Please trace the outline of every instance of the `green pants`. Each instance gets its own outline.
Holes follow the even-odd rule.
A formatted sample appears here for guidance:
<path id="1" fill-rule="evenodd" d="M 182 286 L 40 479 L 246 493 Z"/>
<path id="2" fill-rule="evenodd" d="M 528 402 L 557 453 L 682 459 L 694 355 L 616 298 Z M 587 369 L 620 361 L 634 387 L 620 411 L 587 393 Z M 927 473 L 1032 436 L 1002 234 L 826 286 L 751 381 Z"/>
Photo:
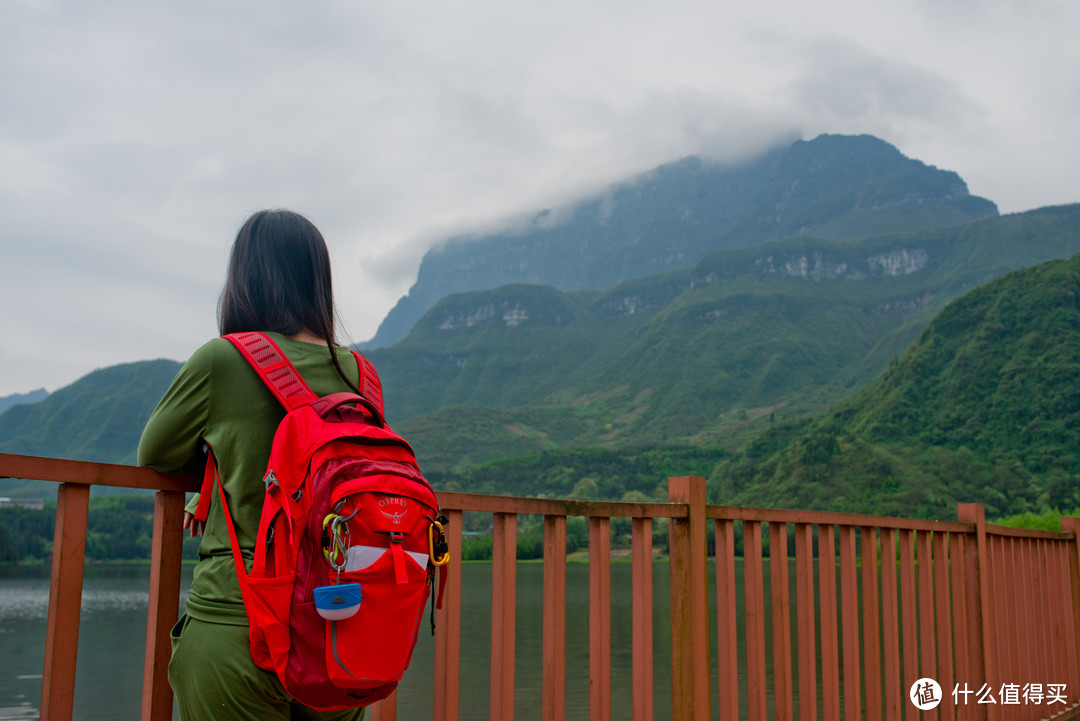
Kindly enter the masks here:
<path id="1" fill-rule="evenodd" d="M 175 695 L 182 721 L 362 721 L 365 709 L 351 709 L 343 711 L 319 712 L 294 700 L 284 689 L 275 674 L 257 667 L 250 654 L 248 627 L 204 622 L 183 615 L 172 631 L 172 656 L 169 668 L 169 680 Z"/>

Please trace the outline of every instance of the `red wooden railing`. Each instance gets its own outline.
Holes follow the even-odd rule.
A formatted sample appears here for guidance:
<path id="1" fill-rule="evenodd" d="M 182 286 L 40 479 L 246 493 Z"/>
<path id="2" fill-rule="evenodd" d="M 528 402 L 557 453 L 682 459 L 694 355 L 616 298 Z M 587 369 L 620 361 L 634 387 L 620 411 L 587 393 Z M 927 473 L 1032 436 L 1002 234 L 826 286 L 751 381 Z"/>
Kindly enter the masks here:
<path id="1" fill-rule="evenodd" d="M 552 721 L 566 719 L 566 518 L 589 518 L 589 719 L 611 719 L 610 518 L 632 518 L 633 721 L 653 720 L 652 522 L 670 518 L 671 719 L 703 721 L 717 712 L 720 719 L 776 719 L 1080 719 L 1080 519 L 1064 519 L 1062 532 L 1019 531 L 986 524 L 981 505 L 960 504 L 955 523 L 847 514 L 706 506 L 704 478 L 669 478 L 669 503 L 611 503 L 440 493 L 440 501 L 447 514 L 452 563 L 435 644 L 434 718 L 443 721 L 459 719 L 460 573 L 463 511 L 493 513 L 490 718 L 508 721 L 514 716 L 516 527 L 518 514 L 544 517 L 542 719 Z M 170 719 L 173 699 L 166 678 L 170 628 L 178 614 L 183 492 L 196 489 L 198 480 L 163 477 L 147 469 L 0 454 L 0 475 L 60 482 L 40 718 L 71 719 L 89 488 L 95 484 L 157 490 L 142 719 Z M 715 540 L 717 678 L 711 676 L 707 540 L 710 522 Z M 932 711 L 920 711 L 906 698 L 913 681 L 926 677 L 939 681 L 943 702 Z M 396 719 L 396 700 L 393 696 L 371 710 L 375 721 Z M 741 580 L 735 542 L 740 525 L 743 547 Z M 738 632 L 737 604 L 744 605 L 745 631 Z M 996 703 L 977 703 L 976 693 L 986 689 Z M 767 592 L 772 613 L 764 614 Z M 765 548 L 769 558 L 766 591 Z"/>

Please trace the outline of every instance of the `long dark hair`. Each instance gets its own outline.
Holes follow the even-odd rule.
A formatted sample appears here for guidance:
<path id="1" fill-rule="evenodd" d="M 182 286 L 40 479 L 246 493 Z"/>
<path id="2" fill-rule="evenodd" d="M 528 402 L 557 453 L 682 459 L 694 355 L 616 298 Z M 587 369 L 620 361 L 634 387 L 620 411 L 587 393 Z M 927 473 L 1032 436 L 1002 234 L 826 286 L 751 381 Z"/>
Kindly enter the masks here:
<path id="1" fill-rule="evenodd" d="M 351 388 L 356 389 L 346 376 L 337 360 L 335 331 L 336 319 L 333 298 L 330 261 L 325 240 L 317 228 L 305 216 L 286 210 L 263 210 L 252 215 L 239 230 L 232 248 L 225 285 L 218 303 L 218 322 L 220 335 L 250 331 L 271 331 L 291 336 L 305 329 L 326 341 L 331 358 L 339 374 Z"/>

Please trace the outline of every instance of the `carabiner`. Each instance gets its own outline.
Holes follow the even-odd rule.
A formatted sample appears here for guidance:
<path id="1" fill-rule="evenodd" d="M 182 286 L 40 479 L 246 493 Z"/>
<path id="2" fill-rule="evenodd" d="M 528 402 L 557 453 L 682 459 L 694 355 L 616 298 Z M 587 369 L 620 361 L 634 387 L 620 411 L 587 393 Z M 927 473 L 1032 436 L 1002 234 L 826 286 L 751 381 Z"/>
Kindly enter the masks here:
<path id="1" fill-rule="evenodd" d="M 349 546 L 348 533 L 348 527 L 336 513 L 330 513 L 324 519 L 322 524 L 323 534 L 323 550 L 324 556 L 330 566 L 339 572 L 347 564 L 347 554 Z M 344 533 L 341 532 L 344 526 Z"/>
<path id="2" fill-rule="evenodd" d="M 449 549 L 443 531 L 442 524 L 433 519 L 428 529 L 429 551 L 429 555 L 433 566 L 437 567 L 442 566 L 448 563 L 450 559 Z M 436 528 L 438 532 L 438 543 L 436 543 Z"/>

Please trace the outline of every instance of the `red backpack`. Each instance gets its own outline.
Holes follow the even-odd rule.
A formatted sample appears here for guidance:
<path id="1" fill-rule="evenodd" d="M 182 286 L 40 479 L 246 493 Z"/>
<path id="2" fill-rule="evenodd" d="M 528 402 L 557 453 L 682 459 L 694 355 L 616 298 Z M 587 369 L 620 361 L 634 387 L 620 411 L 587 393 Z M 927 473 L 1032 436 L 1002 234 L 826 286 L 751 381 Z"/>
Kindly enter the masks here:
<path id="1" fill-rule="evenodd" d="M 264 482 L 267 487 L 250 574 L 246 570 L 222 485 L 217 482 L 230 536 L 235 564 L 249 620 L 251 653 L 257 665 L 277 674 L 287 692 L 303 704 L 324 710 L 365 706 L 389 695 L 396 687 L 410 660 L 436 571 L 448 558 L 436 496 L 417 466 L 411 447 L 384 423 L 380 382 L 372 364 L 356 352 L 363 394 L 338 393 L 317 399 L 276 344 L 260 332 L 227 335 L 287 410 L 275 434 Z M 205 520 L 217 473 L 210 453 L 196 519 Z"/>

